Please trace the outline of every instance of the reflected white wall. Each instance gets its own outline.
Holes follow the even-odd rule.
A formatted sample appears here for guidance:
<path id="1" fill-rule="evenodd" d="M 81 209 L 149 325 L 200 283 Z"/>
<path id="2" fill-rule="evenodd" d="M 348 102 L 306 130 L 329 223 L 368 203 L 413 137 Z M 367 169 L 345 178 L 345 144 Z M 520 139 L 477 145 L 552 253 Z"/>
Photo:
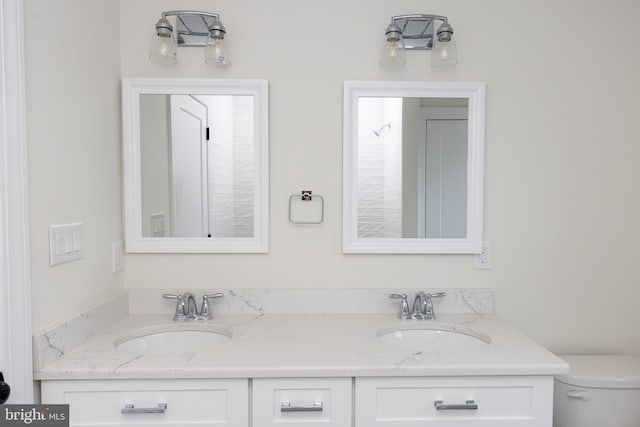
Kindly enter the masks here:
<path id="1" fill-rule="evenodd" d="M 254 233 L 254 214 L 255 178 L 253 120 L 254 103 L 252 96 L 225 96 L 218 95 L 197 97 L 208 106 L 209 115 L 210 140 L 208 153 L 209 161 L 208 179 L 209 187 L 209 221 L 212 237 L 252 237 Z"/>

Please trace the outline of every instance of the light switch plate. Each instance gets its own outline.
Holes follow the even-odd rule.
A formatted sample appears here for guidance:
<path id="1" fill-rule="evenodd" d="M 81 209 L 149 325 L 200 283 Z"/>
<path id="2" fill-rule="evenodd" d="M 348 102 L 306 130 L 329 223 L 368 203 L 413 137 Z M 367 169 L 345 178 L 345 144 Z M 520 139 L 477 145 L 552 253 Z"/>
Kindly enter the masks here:
<path id="1" fill-rule="evenodd" d="M 50 265 L 52 266 L 82 258 L 83 254 L 82 248 L 83 246 L 83 227 L 82 223 L 71 223 L 73 224 L 55 225 L 49 226 L 50 258 Z"/>
<path id="2" fill-rule="evenodd" d="M 165 237 L 165 215 L 162 211 L 158 213 L 151 213 L 151 237 Z"/>

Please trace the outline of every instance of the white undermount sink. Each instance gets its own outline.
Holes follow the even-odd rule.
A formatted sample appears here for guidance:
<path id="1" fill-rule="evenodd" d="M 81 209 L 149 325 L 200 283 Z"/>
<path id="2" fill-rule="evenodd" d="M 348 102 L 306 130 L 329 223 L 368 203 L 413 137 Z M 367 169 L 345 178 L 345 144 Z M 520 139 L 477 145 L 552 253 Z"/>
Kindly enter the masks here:
<path id="1" fill-rule="evenodd" d="M 377 333 L 378 340 L 386 345 L 403 349 L 426 352 L 435 351 L 452 352 L 469 351 L 484 348 L 491 343 L 491 339 L 488 335 L 470 328 L 455 325 L 455 324 L 426 321 L 418 321 L 414 323 L 398 324 L 381 329 Z"/>
<path id="2" fill-rule="evenodd" d="M 114 345 L 116 349 L 135 354 L 164 354 L 189 353 L 213 350 L 221 344 L 232 339 L 232 332 L 225 328 L 212 327 L 207 325 L 185 325 L 185 327 L 178 328 L 172 327 L 158 327 L 141 329 L 115 339 Z"/>

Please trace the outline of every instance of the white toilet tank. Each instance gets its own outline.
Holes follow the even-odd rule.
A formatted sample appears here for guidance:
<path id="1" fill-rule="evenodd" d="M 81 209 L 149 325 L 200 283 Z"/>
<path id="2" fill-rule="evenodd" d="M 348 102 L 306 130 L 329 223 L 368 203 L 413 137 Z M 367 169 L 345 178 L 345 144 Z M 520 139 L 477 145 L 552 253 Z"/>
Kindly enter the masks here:
<path id="1" fill-rule="evenodd" d="M 554 427 L 640 427 L 640 358 L 631 356 L 561 356 L 570 366 L 571 373 L 556 377 L 554 387 Z"/>

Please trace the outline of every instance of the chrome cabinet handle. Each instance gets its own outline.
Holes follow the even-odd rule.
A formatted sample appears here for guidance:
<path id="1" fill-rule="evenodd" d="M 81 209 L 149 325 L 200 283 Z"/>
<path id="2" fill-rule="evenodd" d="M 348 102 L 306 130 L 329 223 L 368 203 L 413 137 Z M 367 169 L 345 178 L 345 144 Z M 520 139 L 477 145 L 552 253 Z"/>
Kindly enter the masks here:
<path id="1" fill-rule="evenodd" d="M 320 401 L 315 401 L 312 406 L 291 406 L 291 402 L 281 402 L 281 412 L 323 412 L 323 403 Z"/>
<path id="2" fill-rule="evenodd" d="M 157 407 L 145 408 L 135 408 L 135 404 L 126 404 L 121 410 L 121 414 L 141 414 L 156 413 L 163 414 L 167 409 L 167 403 L 159 403 Z"/>
<path id="3" fill-rule="evenodd" d="M 435 410 L 478 410 L 478 404 L 473 400 L 467 400 L 465 404 L 444 404 L 441 400 L 434 401 Z"/>

